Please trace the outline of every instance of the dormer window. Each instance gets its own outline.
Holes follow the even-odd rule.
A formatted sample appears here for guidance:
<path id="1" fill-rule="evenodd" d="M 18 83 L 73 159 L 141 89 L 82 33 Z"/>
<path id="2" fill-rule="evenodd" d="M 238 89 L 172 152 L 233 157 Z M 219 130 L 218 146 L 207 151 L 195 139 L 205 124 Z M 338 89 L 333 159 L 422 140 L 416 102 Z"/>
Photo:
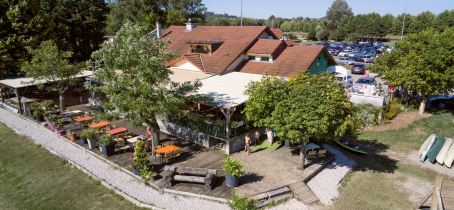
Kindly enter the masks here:
<path id="1" fill-rule="evenodd" d="M 204 40 L 200 41 L 196 41 L 186 43 L 189 44 L 190 44 L 191 49 L 191 53 L 192 53 L 211 54 L 217 50 L 222 44 L 224 42 L 220 41 Z"/>
<path id="2" fill-rule="evenodd" d="M 256 61 L 254 60 L 256 59 L 255 56 L 248 56 L 248 60 Z"/>
<path id="3" fill-rule="evenodd" d="M 261 61 L 267 61 L 268 62 L 269 61 L 269 57 L 261 57 Z"/>

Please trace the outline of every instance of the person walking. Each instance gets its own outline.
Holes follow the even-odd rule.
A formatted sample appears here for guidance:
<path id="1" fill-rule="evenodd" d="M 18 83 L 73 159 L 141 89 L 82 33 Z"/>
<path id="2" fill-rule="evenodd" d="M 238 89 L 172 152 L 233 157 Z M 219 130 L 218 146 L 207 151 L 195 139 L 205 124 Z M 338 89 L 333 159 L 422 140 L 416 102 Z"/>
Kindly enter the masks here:
<path id="1" fill-rule="evenodd" d="M 245 149 L 247 153 L 246 157 L 247 156 L 249 155 L 249 148 L 251 140 L 249 136 L 249 133 L 246 133 L 245 140 Z"/>
<path id="2" fill-rule="evenodd" d="M 274 132 L 270 129 L 266 128 L 266 130 L 265 130 L 269 144 L 272 146 L 273 142 L 273 136 L 274 138 L 273 133 Z"/>
<path id="3" fill-rule="evenodd" d="M 258 129 L 256 129 L 255 136 L 255 146 L 257 142 L 258 141 L 259 141 L 260 134 Z M 259 143 L 260 145 L 260 142 Z"/>

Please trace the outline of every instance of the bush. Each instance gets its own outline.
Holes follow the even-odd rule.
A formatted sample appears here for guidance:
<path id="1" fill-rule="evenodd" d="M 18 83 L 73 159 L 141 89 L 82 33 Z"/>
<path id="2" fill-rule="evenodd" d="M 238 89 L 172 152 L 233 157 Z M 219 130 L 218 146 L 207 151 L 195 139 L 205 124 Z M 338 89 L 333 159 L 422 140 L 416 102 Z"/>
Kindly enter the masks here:
<path id="1" fill-rule="evenodd" d="M 256 210 L 257 208 L 257 200 L 254 200 L 251 202 L 248 201 L 248 194 L 244 194 L 243 198 L 240 198 L 237 194 L 235 190 L 232 190 L 231 193 L 231 199 L 226 198 L 226 202 L 231 209 L 236 210 Z"/>
<path id="2" fill-rule="evenodd" d="M 307 36 L 307 40 L 317 41 L 315 40 L 317 40 L 316 33 L 315 29 L 311 29 L 310 31 L 309 29 L 309 32 Z"/>
<path id="3" fill-rule="evenodd" d="M 239 176 L 244 174 L 245 173 L 243 170 L 243 166 L 239 160 L 235 160 L 233 159 L 229 156 L 227 156 L 224 161 L 224 168 L 225 174 L 227 174 L 233 176 Z"/>
<path id="4" fill-rule="evenodd" d="M 391 119 L 401 112 L 403 111 L 402 106 L 398 101 L 398 98 L 393 98 L 390 104 L 384 108 L 387 110 L 384 114 L 384 119 L 385 117 L 386 122 L 391 122 Z"/>
<path id="5" fill-rule="evenodd" d="M 351 41 L 352 42 L 357 40 L 358 38 L 358 34 L 354 33 L 350 33 L 349 36 L 349 41 Z"/>
<path id="6" fill-rule="evenodd" d="M 288 39 L 294 40 L 297 39 L 297 36 L 293 34 L 290 33 L 287 35 Z"/>
<path id="7" fill-rule="evenodd" d="M 99 142 L 106 146 L 111 144 L 113 141 L 113 136 L 109 134 L 104 134 L 106 135 L 101 136 L 98 141 Z"/>

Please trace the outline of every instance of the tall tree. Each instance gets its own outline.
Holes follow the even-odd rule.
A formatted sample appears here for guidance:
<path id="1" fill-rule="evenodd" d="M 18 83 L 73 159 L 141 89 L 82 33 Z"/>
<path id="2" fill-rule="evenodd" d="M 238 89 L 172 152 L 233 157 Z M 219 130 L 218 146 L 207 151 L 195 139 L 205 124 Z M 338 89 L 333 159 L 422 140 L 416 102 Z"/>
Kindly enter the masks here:
<path id="1" fill-rule="evenodd" d="M 428 98 L 432 95 L 449 94 L 454 87 L 454 41 L 454 28 L 447 28 L 444 32 L 440 33 L 433 29 L 429 29 L 418 33 L 407 35 L 403 41 L 395 43 L 396 49 L 387 54 L 385 54 L 377 59 L 377 63 L 372 66 L 372 71 L 378 73 L 378 76 L 388 81 L 388 84 L 395 86 L 403 86 L 412 91 L 419 93 L 422 98 L 419 113 L 423 115 Z"/>
<path id="2" fill-rule="evenodd" d="M 427 11 L 419 14 L 415 17 L 414 24 L 411 25 L 411 30 L 413 33 L 417 33 L 432 27 L 434 26 L 434 22 L 436 17 L 434 14 L 429 11 Z"/>
<path id="3" fill-rule="evenodd" d="M 438 15 L 434 22 L 434 28 L 441 32 L 447 27 L 454 27 L 454 10 L 448 11 L 450 10 L 446 10 L 444 11 Z"/>
<path id="4" fill-rule="evenodd" d="M 161 0 L 162 4 L 166 9 L 166 11 L 174 10 L 175 11 L 180 11 L 183 18 L 186 21 L 190 18 L 194 21 L 198 23 L 203 24 L 205 21 L 205 13 L 207 9 L 203 3 L 202 4 L 202 0 Z M 165 2 L 169 2 L 168 3 L 166 7 Z"/>
<path id="5" fill-rule="evenodd" d="M 0 0 L 0 74 L 0 78 L 3 79 L 9 74 L 19 73 L 23 62 L 30 60 L 31 56 L 27 48 L 36 48 L 39 44 L 42 41 L 53 38 L 50 32 L 53 26 L 51 21 L 49 21 L 45 13 L 39 10 L 39 2 L 31 0 Z"/>
<path id="6" fill-rule="evenodd" d="M 179 26 L 185 25 L 185 22 L 188 20 L 184 18 L 181 11 L 175 10 L 170 10 L 167 15 L 167 24 L 168 26 L 172 25 Z"/>
<path id="7" fill-rule="evenodd" d="M 66 109 L 65 98 L 65 93 L 69 87 L 76 84 L 81 81 L 77 76 L 81 73 L 80 67 L 83 65 L 77 64 L 70 65 L 69 59 L 71 56 L 71 52 L 67 51 L 62 52 L 58 48 L 52 41 L 43 41 L 37 50 L 30 50 L 33 57 L 30 62 L 26 62 L 21 70 L 27 74 L 25 75 L 34 79 L 27 84 L 32 84 L 38 81 L 46 81 L 47 84 L 38 84 L 38 88 L 50 91 L 57 91 L 59 95 L 61 111 L 62 110 Z"/>
<path id="8" fill-rule="evenodd" d="M 299 168 L 304 171 L 304 164 L 307 139 L 336 139 L 351 131 L 356 129 L 356 124 L 359 120 L 353 112 L 348 95 L 339 83 L 333 82 L 334 78 L 329 75 L 311 75 L 307 76 L 301 73 L 287 81 L 282 78 L 266 75 L 259 81 L 250 83 L 245 94 L 249 95 L 249 99 L 246 103 L 245 113 L 247 120 L 254 120 L 256 126 L 265 126 L 274 128 L 280 138 L 303 145 L 300 151 L 300 157 Z"/>
<path id="9" fill-rule="evenodd" d="M 393 15 L 388 13 L 382 17 L 383 25 L 383 26 L 385 30 L 386 34 L 393 34 L 393 31 L 395 27 L 395 17 Z"/>
<path id="10" fill-rule="evenodd" d="M 335 0 L 331 6 L 327 11 L 325 18 L 326 18 L 331 21 L 330 28 L 331 29 L 336 29 L 339 25 L 342 18 L 342 17 L 347 16 L 351 16 L 353 15 L 352 8 L 349 7 L 346 1 L 347 0 Z"/>
<path id="11" fill-rule="evenodd" d="M 72 55 L 71 62 L 79 62 L 88 60 L 93 52 L 99 49 L 105 34 L 105 29 L 107 17 L 109 10 L 106 3 L 102 0 L 87 0 L 83 1 L 77 0 L 42 0 L 43 4 L 43 9 L 51 16 L 52 20 L 55 24 L 56 43 L 60 50 L 65 51 L 71 51 Z"/>
<path id="12" fill-rule="evenodd" d="M 164 62 L 175 58 L 176 54 L 168 50 L 167 46 L 170 44 L 171 40 L 162 40 L 155 37 L 151 39 L 145 36 L 146 32 L 146 28 L 128 22 L 117 32 L 115 41 L 111 43 L 104 43 L 101 49 L 92 54 L 95 61 L 95 78 L 105 84 L 100 86 L 88 85 L 88 89 L 105 93 L 107 101 L 101 105 L 107 110 L 124 114 L 127 120 L 135 126 L 147 125 L 151 128 L 153 143 L 152 151 L 154 151 L 155 146 L 159 144 L 159 135 L 160 129 L 156 118 L 156 114 L 168 112 L 172 113 L 177 111 L 178 108 L 189 106 L 189 102 L 194 101 L 204 101 L 207 99 L 196 94 L 197 89 L 202 85 L 199 81 L 180 84 L 172 82 L 168 76 L 174 73 L 166 67 Z M 165 87 L 170 85 L 170 89 Z"/>

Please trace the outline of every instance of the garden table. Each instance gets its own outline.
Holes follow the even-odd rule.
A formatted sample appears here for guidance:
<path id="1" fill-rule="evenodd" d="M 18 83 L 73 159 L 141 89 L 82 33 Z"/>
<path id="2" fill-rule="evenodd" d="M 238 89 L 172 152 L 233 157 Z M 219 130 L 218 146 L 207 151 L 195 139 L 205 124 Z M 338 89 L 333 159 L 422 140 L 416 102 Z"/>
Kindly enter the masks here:
<path id="1" fill-rule="evenodd" d="M 94 119 L 94 117 L 87 116 L 87 117 L 78 118 L 74 119 L 75 121 L 82 122 L 87 120 Z"/>
<path id="2" fill-rule="evenodd" d="M 143 135 L 141 135 L 139 136 L 130 138 L 125 141 L 127 141 L 133 144 L 134 148 L 135 146 L 135 142 L 140 141 L 138 140 L 142 140 L 144 141 L 148 139 L 149 138 Z"/>
<path id="3" fill-rule="evenodd" d="M 121 127 L 114 129 L 104 132 L 112 135 L 113 135 L 123 132 L 128 130 L 128 129 Z"/>
<path id="4" fill-rule="evenodd" d="M 313 151 L 315 149 L 317 149 L 321 147 L 313 143 L 308 143 L 310 144 L 306 145 L 306 152 L 310 150 Z M 302 146 L 303 145 L 299 145 L 300 149 Z"/>
<path id="5" fill-rule="evenodd" d="M 103 126 L 111 124 L 109 122 L 103 121 L 105 122 L 101 122 L 94 124 L 88 126 L 94 128 L 98 127 L 102 127 Z"/>

